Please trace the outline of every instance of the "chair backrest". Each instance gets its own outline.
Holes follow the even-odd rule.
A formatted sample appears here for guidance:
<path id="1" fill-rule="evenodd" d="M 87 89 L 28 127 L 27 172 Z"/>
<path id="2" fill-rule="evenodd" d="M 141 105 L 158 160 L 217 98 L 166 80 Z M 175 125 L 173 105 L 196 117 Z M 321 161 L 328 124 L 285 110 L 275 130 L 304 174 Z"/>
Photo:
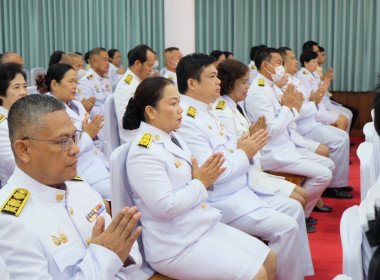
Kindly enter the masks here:
<path id="1" fill-rule="evenodd" d="M 375 167 L 374 146 L 372 143 L 366 142 L 362 142 L 359 146 L 357 150 L 357 155 L 360 160 L 360 168 L 361 198 L 361 202 L 365 199 L 368 190 L 376 181 Z"/>
<path id="2" fill-rule="evenodd" d="M 26 81 L 29 87 L 30 85 L 31 87 L 31 81 L 30 72 L 27 68 L 23 68 L 23 72 L 25 73 L 26 77 Z"/>
<path id="3" fill-rule="evenodd" d="M 128 152 L 132 142 L 129 142 L 118 147 L 113 151 L 109 159 L 110 165 L 111 196 L 111 202 L 112 212 L 115 216 L 123 207 L 127 206 L 130 207 L 134 205 L 132 197 L 132 192 L 131 187 L 128 181 L 127 174 L 126 165 Z M 139 236 L 138 243 L 140 251 L 143 258 L 143 263 L 141 269 L 143 272 L 151 276 L 154 274 L 154 271 L 145 260 L 145 256 L 143 248 L 142 235 Z"/>
<path id="4" fill-rule="evenodd" d="M 36 85 L 36 81 L 35 80 L 37 76 L 37 75 L 46 73 L 46 69 L 41 67 L 38 67 L 31 69 L 30 78 L 31 76 L 30 86 L 34 86 Z"/>
<path id="5" fill-rule="evenodd" d="M 374 122 L 369 122 L 365 124 L 363 128 L 363 132 L 365 136 L 365 141 L 368 142 L 373 142 L 373 138 L 375 133 Z"/>
<path id="6" fill-rule="evenodd" d="M 372 121 L 374 121 L 374 117 L 375 111 L 373 108 L 371 111 L 371 115 Z"/>
<path id="7" fill-rule="evenodd" d="M 105 103 L 104 120 L 104 128 L 105 132 L 104 139 L 104 152 L 107 158 L 109 159 L 113 150 L 120 146 L 120 139 L 118 126 L 118 122 L 115 109 L 114 102 L 114 98 L 112 94 L 106 99 Z"/>
<path id="8" fill-rule="evenodd" d="M 359 206 L 355 205 L 345 210 L 342 216 L 340 226 L 340 231 L 343 253 L 343 274 L 349 276 L 353 279 L 358 280 L 363 280 L 362 248 L 361 247 L 363 238 L 361 226 L 357 211 L 358 207 Z"/>

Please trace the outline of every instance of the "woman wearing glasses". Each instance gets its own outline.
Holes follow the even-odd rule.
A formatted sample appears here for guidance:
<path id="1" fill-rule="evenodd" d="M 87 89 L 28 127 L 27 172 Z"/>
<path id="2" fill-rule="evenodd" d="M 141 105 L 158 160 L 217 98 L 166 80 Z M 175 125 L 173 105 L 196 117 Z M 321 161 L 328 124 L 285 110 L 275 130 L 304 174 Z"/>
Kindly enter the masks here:
<path id="1" fill-rule="evenodd" d="M 160 77 L 144 79 L 137 88 L 134 96 L 129 102 L 123 121 L 123 128 L 128 129 L 139 129 L 139 133 L 132 142 L 127 160 L 127 176 L 132 189 L 134 202 L 141 213 L 142 235 L 146 260 L 156 271 L 176 279 L 274 279 L 276 268 L 275 255 L 266 245 L 255 238 L 220 222 L 222 214 L 220 210 L 212 207 L 207 203 L 208 190 L 212 191 L 213 183 L 225 169 L 221 167 L 224 162 L 221 153 L 214 154 L 199 168 L 186 144 L 175 131 L 180 128 L 183 110 L 179 104 L 181 95 L 170 80 Z"/>
<path id="2" fill-rule="evenodd" d="M 19 64 L 8 63 L 0 66 L 0 188 L 5 185 L 15 169 L 15 161 L 9 138 L 7 117 L 9 109 L 13 104 L 15 102 L 22 97 L 27 95 L 28 93 L 27 89 L 26 76 Z"/>
<path id="3" fill-rule="evenodd" d="M 103 153 L 94 145 L 94 141 L 97 137 L 98 133 L 103 126 L 103 116 L 97 115 L 90 121 L 85 109 L 81 103 L 75 100 L 76 88 L 78 83 L 76 71 L 69 64 L 55 64 L 49 68 L 46 74 L 40 76 L 36 81 L 38 89 L 47 91 L 61 101 L 66 105 L 66 110 L 77 130 L 83 132 L 80 140 L 78 144 L 80 151 L 78 158 L 78 175 L 96 190 L 106 200 L 110 201 L 110 178 L 108 161 Z"/>

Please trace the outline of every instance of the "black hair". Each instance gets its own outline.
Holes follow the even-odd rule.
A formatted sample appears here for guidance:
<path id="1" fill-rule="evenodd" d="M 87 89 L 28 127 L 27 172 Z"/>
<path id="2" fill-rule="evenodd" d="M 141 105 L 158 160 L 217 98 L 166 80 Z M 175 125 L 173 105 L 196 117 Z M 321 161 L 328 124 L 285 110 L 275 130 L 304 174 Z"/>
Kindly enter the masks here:
<path id="1" fill-rule="evenodd" d="M 279 53 L 279 51 L 277 49 L 273 48 L 263 48 L 258 51 L 255 56 L 255 64 L 258 70 L 261 70 L 261 66 L 264 61 L 265 61 L 269 62 L 272 58 L 272 53 Z"/>
<path id="2" fill-rule="evenodd" d="M 89 61 L 90 51 L 89 51 L 85 53 L 84 58 L 85 61 L 88 65 L 89 63 Z"/>
<path id="3" fill-rule="evenodd" d="M 155 52 L 148 46 L 143 44 L 142 44 L 135 47 L 129 51 L 127 56 L 128 58 L 128 63 L 129 67 L 133 66 L 138 59 L 141 63 L 145 63 L 143 62 L 147 61 L 147 52 L 150 51 L 153 53 Z"/>
<path id="4" fill-rule="evenodd" d="M 114 55 L 118 52 L 121 52 L 117 49 L 110 49 L 108 52 L 109 58 L 110 60 L 113 59 Z"/>
<path id="5" fill-rule="evenodd" d="M 220 95 L 226 95 L 230 94 L 233 89 L 234 89 L 235 83 L 238 79 L 242 78 L 245 74 L 249 72 L 249 68 L 244 64 L 241 61 L 228 59 L 223 61 L 219 64 L 217 68 L 218 72 L 218 77 L 221 81 L 221 88 Z"/>
<path id="6" fill-rule="evenodd" d="M 174 85 L 172 81 L 168 79 L 161 77 L 151 77 L 145 79 L 140 83 L 136 89 L 134 96 L 130 99 L 123 117 L 123 128 L 129 130 L 136 129 L 140 127 L 141 121 L 145 121 L 145 107 L 150 106 L 156 108 L 157 104 L 163 97 L 163 91 L 166 86 L 170 85 Z"/>
<path id="7" fill-rule="evenodd" d="M 300 58 L 300 62 L 302 67 L 305 67 L 304 63 L 306 62 L 310 62 L 312 59 L 316 59 L 318 56 L 318 54 L 316 52 L 312 51 L 305 51 L 301 54 Z"/>
<path id="8" fill-rule="evenodd" d="M 253 61 L 255 61 L 255 57 L 258 51 L 262 49 L 267 48 L 267 46 L 265 45 L 257 45 L 259 46 L 255 46 L 251 48 L 250 55 L 250 59 Z"/>
<path id="9" fill-rule="evenodd" d="M 181 94 L 185 94 L 188 89 L 187 83 L 188 79 L 194 79 L 200 82 L 201 78 L 201 74 L 205 68 L 215 62 L 215 58 L 205 54 L 199 53 L 195 53 L 184 56 L 179 62 L 176 69 L 178 89 Z"/>
<path id="10" fill-rule="evenodd" d="M 375 129 L 378 135 L 380 136 L 380 81 L 375 90 L 375 95 L 373 100 L 374 116 L 374 123 Z M 379 77 L 379 82 L 380 80 L 380 75 Z"/>
<path id="11" fill-rule="evenodd" d="M 285 60 L 285 59 L 287 55 L 287 51 L 291 51 L 291 49 L 287 47 L 280 47 L 279 49 L 278 47 L 278 52 L 279 52 L 283 60 Z"/>
<path id="12" fill-rule="evenodd" d="M 215 58 L 215 60 L 218 60 L 220 56 L 224 55 L 224 52 L 223 52 L 219 50 L 213 50 L 210 54 L 210 56 Z"/>
<path id="13" fill-rule="evenodd" d="M 226 59 L 228 59 L 229 54 L 230 55 L 233 55 L 233 53 L 228 51 L 224 51 L 223 53 L 224 53 Z"/>
<path id="14" fill-rule="evenodd" d="M 82 58 L 82 53 L 81 53 L 77 51 L 73 52 L 81 56 Z"/>
<path id="15" fill-rule="evenodd" d="M 57 64 L 61 61 L 61 60 L 63 56 L 66 53 L 62 51 L 57 50 L 59 51 L 55 51 L 51 54 L 49 64 L 49 69 L 52 65 Z"/>
<path id="16" fill-rule="evenodd" d="M 46 74 L 42 74 L 37 76 L 36 80 L 37 90 L 41 93 L 45 93 L 50 91 L 51 90 L 50 85 L 53 80 L 55 80 L 59 83 L 63 78 L 66 73 L 67 72 L 72 69 L 74 71 L 73 67 L 67 64 L 61 64 L 63 63 L 59 64 L 55 64 L 50 67 L 49 68 Z"/>
<path id="17" fill-rule="evenodd" d="M 310 41 L 312 40 L 305 42 L 303 45 L 303 52 L 306 51 L 313 51 L 313 46 L 318 46 L 318 43 L 314 41 Z"/>
<path id="18" fill-rule="evenodd" d="M 319 50 L 320 53 L 325 51 L 325 50 L 322 46 L 318 46 Z"/>
<path id="19" fill-rule="evenodd" d="M 11 81 L 15 78 L 17 74 L 21 74 L 24 78 L 26 81 L 26 75 L 23 71 L 20 64 L 14 63 L 5 63 L 7 64 L 2 64 L 0 67 L 0 96 L 6 97 L 6 93 L 8 88 L 10 85 Z M 2 99 L 0 99 L 0 100 L 0 104 L 2 107 L 3 103 Z"/>

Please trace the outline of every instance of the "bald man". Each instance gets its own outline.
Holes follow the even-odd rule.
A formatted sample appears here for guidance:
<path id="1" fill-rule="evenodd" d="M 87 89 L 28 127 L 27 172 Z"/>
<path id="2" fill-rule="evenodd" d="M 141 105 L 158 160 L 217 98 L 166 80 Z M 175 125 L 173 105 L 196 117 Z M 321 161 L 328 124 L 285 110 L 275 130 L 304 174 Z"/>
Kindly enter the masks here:
<path id="1" fill-rule="evenodd" d="M 162 76 L 169 79 L 173 81 L 176 86 L 177 86 L 177 82 L 176 69 L 178 63 L 183 56 L 179 49 L 175 47 L 170 47 L 166 49 L 165 49 L 163 53 L 164 60 L 165 64 L 165 68 L 161 70 L 161 76 Z"/>
<path id="2" fill-rule="evenodd" d="M 0 61 L 0 66 L 1 64 L 10 63 L 16 63 L 21 65 L 22 68 L 23 66 L 23 61 L 21 57 L 21 56 L 16 53 L 12 52 L 7 52 L 3 54 Z"/>

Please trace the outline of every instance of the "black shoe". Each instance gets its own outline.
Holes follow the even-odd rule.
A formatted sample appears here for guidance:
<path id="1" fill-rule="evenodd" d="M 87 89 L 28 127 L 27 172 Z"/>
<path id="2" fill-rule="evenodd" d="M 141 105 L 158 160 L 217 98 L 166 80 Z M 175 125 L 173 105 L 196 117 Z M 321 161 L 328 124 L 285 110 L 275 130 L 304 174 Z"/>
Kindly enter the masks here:
<path id="1" fill-rule="evenodd" d="M 339 189 L 342 190 L 346 192 L 350 192 L 354 190 L 354 188 L 350 186 L 346 186 Z"/>
<path id="2" fill-rule="evenodd" d="M 314 225 L 318 223 L 318 219 L 311 217 L 305 219 L 307 225 Z"/>
<path id="3" fill-rule="evenodd" d="M 332 212 L 332 207 L 325 205 L 322 207 L 314 207 L 313 211 L 316 212 L 322 212 L 326 213 L 328 212 Z"/>
<path id="4" fill-rule="evenodd" d="M 351 161 L 349 161 L 349 165 L 352 165 L 354 163 Z"/>
<path id="5" fill-rule="evenodd" d="M 322 195 L 324 197 L 328 197 L 342 199 L 352 199 L 353 197 L 353 195 L 345 192 L 346 191 L 339 189 L 341 188 L 327 188 Z"/>
<path id="6" fill-rule="evenodd" d="M 356 145 L 354 144 L 356 143 L 352 142 L 350 143 L 350 147 L 352 147 Z"/>
<path id="7" fill-rule="evenodd" d="M 306 225 L 307 233 L 314 233 L 316 230 L 316 228 L 315 228 L 311 225 L 306 224 L 308 225 Z"/>

